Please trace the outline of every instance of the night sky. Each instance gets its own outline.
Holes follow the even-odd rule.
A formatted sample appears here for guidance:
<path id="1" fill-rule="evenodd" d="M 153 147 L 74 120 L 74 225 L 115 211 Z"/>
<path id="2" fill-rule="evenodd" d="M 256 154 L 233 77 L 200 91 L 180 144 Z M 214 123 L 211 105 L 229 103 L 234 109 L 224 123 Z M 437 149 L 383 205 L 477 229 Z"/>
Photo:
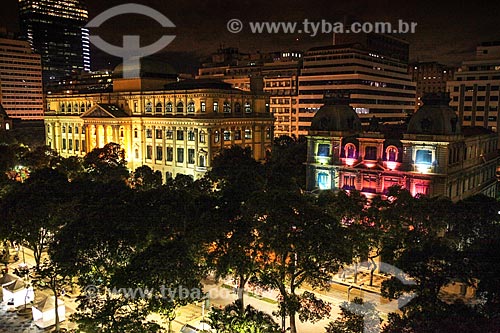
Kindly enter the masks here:
<path id="1" fill-rule="evenodd" d="M 354 18 L 358 21 L 388 21 L 396 23 L 398 19 L 418 22 L 416 34 L 397 35 L 411 42 L 411 59 L 425 61 L 435 60 L 452 65 L 459 65 L 462 60 L 473 58 L 475 46 L 482 41 L 500 40 L 500 21 L 497 16 L 500 11 L 500 2 L 478 5 L 471 1 L 414 1 L 372 0 L 344 1 L 332 0 L 328 1 L 312 0 L 303 1 L 265 0 L 242 0 L 238 1 L 216 0 L 206 1 L 174 0 L 136 0 L 132 2 L 150 6 L 165 14 L 177 27 L 172 29 L 165 29 L 155 22 L 140 15 L 129 15 L 116 17 L 92 32 L 101 36 L 109 42 L 120 45 L 123 34 L 140 34 L 145 45 L 157 40 L 162 34 L 173 34 L 177 37 L 161 54 L 180 71 L 193 71 L 198 61 L 218 48 L 222 43 L 226 46 L 234 46 L 245 52 L 288 50 L 306 50 L 313 46 L 331 44 L 332 36 L 328 34 L 315 36 L 283 34 L 272 35 L 268 34 L 258 35 L 251 34 L 247 24 L 242 33 L 234 34 L 227 31 L 226 24 L 229 19 L 237 18 L 246 23 L 250 21 L 302 21 L 307 18 L 311 21 L 324 19 L 332 22 L 341 21 L 346 17 Z M 0 25 L 6 25 L 10 31 L 18 31 L 17 0 L 2 0 L 2 9 L 0 13 Z M 129 3 L 122 0 L 88 0 L 90 18 L 115 5 Z M 93 49 L 93 70 L 105 67 L 109 62 L 111 67 L 118 61 Z"/>

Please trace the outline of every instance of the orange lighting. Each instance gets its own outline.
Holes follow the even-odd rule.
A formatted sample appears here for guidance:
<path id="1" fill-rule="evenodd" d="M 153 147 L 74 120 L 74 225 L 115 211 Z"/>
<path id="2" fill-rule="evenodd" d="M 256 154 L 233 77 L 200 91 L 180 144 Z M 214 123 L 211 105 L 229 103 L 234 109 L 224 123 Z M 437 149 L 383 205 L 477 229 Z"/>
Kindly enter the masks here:
<path id="1" fill-rule="evenodd" d="M 365 162 L 365 165 L 369 168 L 371 168 L 375 167 L 375 163 Z"/>
<path id="2" fill-rule="evenodd" d="M 350 166 L 352 166 L 355 162 L 356 160 L 353 158 L 346 158 L 346 160 L 345 160 L 347 165 Z"/>
<path id="3" fill-rule="evenodd" d="M 392 161 L 388 161 L 387 163 L 386 161 L 387 168 L 391 170 L 395 170 L 397 166 L 397 162 Z"/>

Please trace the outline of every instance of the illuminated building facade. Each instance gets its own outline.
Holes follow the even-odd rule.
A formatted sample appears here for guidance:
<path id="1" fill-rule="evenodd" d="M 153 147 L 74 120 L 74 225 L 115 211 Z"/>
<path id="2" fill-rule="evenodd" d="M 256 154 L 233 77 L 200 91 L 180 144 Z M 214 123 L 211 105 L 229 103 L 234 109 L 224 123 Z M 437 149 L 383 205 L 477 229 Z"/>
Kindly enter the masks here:
<path id="1" fill-rule="evenodd" d="M 40 54 L 42 58 L 43 74 L 43 80 L 45 84 L 52 80 L 58 80 L 70 75 L 74 70 L 78 72 L 82 70 L 90 71 L 90 54 L 89 31 L 84 27 L 88 20 L 88 13 L 84 0 L 19 0 L 21 32 L 36 53 Z"/>
<path id="2" fill-rule="evenodd" d="M 114 80 L 115 92 L 106 94 L 64 94 L 47 96 L 48 110 L 45 116 L 46 136 L 46 144 L 57 151 L 63 156 L 83 156 L 96 147 L 101 147 L 110 142 L 119 143 L 125 151 L 128 165 L 131 170 L 143 165 L 162 172 L 164 179 L 180 174 L 187 174 L 196 178 L 204 174 L 211 166 L 211 161 L 222 149 L 234 145 L 251 148 L 255 160 L 265 160 L 267 150 L 271 150 L 273 119 L 267 107 L 269 100 L 265 95 L 242 91 L 222 82 L 207 80 L 180 81 L 167 84 L 162 88 L 147 90 L 136 88 L 147 86 L 147 81 L 140 79 Z"/>
<path id="3" fill-rule="evenodd" d="M 292 51 L 247 54 L 239 52 L 237 48 L 221 48 L 211 56 L 210 60 L 202 64 L 198 71 L 198 78 L 215 78 L 231 84 L 234 87 L 248 91 L 257 89 L 261 89 L 270 95 L 270 109 L 275 118 L 274 134 L 277 138 L 281 135 L 298 136 L 298 116 L 297 112 L 298 90 L 298 78 L 302 55 L 302 52 Z"/>
<path id="4" fill-rule="evenodd" d="M 0 37 L 0 97 L 2 105 L 10 118 L 16 118 L 26 120 L 43 120 L 43 104 L 42 72 L 40 56 L 33 53 L 27 42 L 9 38 L 4 38 Z"/>
<path id="5" fill-rule="evenodd" d="M 437 95 L 423 97 L 424 105 L 414 114 L 408 125 L 380 125 L 375 118 L 370 121 L 370 125 L 363 130 L 360 119 L 352 107 L 348 105 L 349 100 L 337 100 L 322 107 L 313 118 L 308 137 L 307 182 L 308 189 L 333 190 L 358 190 L 368 197 L 376 195 L 385 195 L 391 186 L 398 185 L 409 190 L 413 195 L 422 194 L 433 196 L 446 196 L 455 201 L 480 193 L 493 197 L 497 196 L 497 181 L 495 173 L 499 160 L 496 134 L 487 129 L 479 127 L 461 127 L 458 117 L 448 105 L 449 98 Z"/>
<path id="6" fill-rule="evenodd" d="M 499 113 L 500 101 L 500 42 L 490 42 L 479 45 L 476 50 L 476 57 L 474 60 L 464 61 L 461 66 L 455 74 L 453 81 L 449 81 L 447 85 L 447 90 L 450 94 L 452 100 L 450 104 L 455 111 L 459 116 L 461 121 L 464 126 L 481 126 L 497 132 L 500 126 L 500 118 Z"/>

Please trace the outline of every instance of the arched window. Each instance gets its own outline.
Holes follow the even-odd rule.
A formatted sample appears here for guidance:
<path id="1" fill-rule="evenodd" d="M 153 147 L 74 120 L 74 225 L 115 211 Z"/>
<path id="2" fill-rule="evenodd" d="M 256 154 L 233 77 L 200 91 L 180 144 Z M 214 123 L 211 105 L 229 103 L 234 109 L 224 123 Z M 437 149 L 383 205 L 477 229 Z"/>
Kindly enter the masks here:
<path id="1" fill-rule="evenodd" d="M 78 113 L 79 108 L 79 104 L 77 103 L 74 104 L 74 109 L 73 109 L 75 113 Z"/>
<path id="2" fill-rule="evenodd" d="M 72 105 L 70 102 L 68 105 L 68 113 L 71 113 L 72 111 Z"/>
<path id="3" fill-rule="evenodd" d="M 134 138 L 138 138 L 138 129 L 136 128 L 134 128 Z"/>
<path id="4" fill-rule="evenodd" d="M 85 111 L 85 105 L 83 102 L 80 106 L 80 113 L 84 113 Z"/>
<path id="5" fill-rule="evenodd" d="M 398 149 L 394 146 L 388 146 L 386 150 L 386 159 L 387 161 L 391 161 L 396 162 L 398 158 Z"/>
<path id="6" fill-rule="evenodd" d="M 236 113 L 240 113 L 241 111 L 241 104 L 238 102 L 237 101 L 234 105 L 234 108 Z"/>
<path id="7" fill-rule="evenodd" d="M 173 110 L 173 107 L 171 102 L 168 102 L 166 105 L 165 110 L 166 108 L 166 112 L 170 112 L 170 114 Z"/>
<path id="8" fill-rule="evenodd" d="M 147 113 L 151 113 L 152 111 L 152 103 L 150 102 L 149 101 L 146 105 L 146 111 Z"/>
<path id="9" fill-rule="evenodd" d="M 356 158 L 356 146 L 354 144 L 350 143 L 347 143 L 345 147 L 345 154 L 346 158 Z"/>
<path id="10" fill-rule="evenodd" d="M 64 113 L 66 112 L 66 108 L 64 103 L 62 103 L 61 106 L 61 112 Z"/>
<path id="11" fill-rule="evenodd" d="M 182 102 L 178 102 L 180 103 L 177 103 L 176 110 L 177 113 L 183 113 L 184 111 L 184 107 Z"/>
<path id="12" fill-rule="evenodd" d="M 89 103 L 91 102 L 87 103 L 87 110 L 91 108 L 91 103 Z"/>
<path id="13" fill-rule="evenodd" d="M 10 123 L 6 122 L 8 123 L 5 123 L 5 130 L 8 130 L 6 131 L 10 130 Z"/>
<path id="14" fill-rule="evenodd" d="M 155 113 L 162 113 L 162 105 L 160 102 L 156 104 Z"/>
<path id="15" fill-rule="evenodd" d="M 220 141 L 220 132 L 216 130 L 214 133 L 214 142 L 217 143 Z"/>
<path id="16" fill-rule="evenodd" d="M 250 102 L 246 102 L 245 105 L 245 112 L 247 113 L 251 113 L 252 111 L 251 105 Z"/>
<path id="17" fill-rule="evenodd" d="M 66 126 L 62 126 L 62 133 L 66 133 Z"/>
<path id="18" fill-rule="evenodd" d="M 205 132 L 201 131 L 200 133 L 199 131 L 199 142 L 201 143 L 205 143 L 206 140 L 205 136 Z"/>
<path id="19" fill-rule="evenodd" d="M 187 111 L 193 113 L 191 112 L 195 112 L 195 104 L 192 100 L 191 102 L 189 102 L 187 107 Z"/>
<path id="20" fill-rule="evenodd" d="M 223 112 L 225 113 L 229 113 L 231 112 L 231 108 L 230 103 L 226 101 L 225 103 L 224 101 L 223 108 Z"/>
<path id="21" fill-rule="evenodd" d="M 69 126 L 68 129 L 68 133 L 70 133 L 71 135 L 72 131 L 72 126 Z"/>

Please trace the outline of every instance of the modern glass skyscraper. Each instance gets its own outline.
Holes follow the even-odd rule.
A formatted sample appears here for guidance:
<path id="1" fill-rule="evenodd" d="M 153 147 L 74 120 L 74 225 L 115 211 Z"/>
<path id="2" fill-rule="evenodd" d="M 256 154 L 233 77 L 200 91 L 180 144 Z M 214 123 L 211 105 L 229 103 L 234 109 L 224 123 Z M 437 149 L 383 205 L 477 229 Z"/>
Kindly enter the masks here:
<path id="1" fill-rule="evenodd" d="M 43 80 L 45 84 L 51 80 L 57 80 L 69 75 L 75 71 L 90 70 L 90 56 L 89 33 L 85 26 L 88 20 L 88 13 L 87 8 L 83 0 L 19 0 L 21 31 L 34 50 L 41 55 L 43 71 Z"/>

